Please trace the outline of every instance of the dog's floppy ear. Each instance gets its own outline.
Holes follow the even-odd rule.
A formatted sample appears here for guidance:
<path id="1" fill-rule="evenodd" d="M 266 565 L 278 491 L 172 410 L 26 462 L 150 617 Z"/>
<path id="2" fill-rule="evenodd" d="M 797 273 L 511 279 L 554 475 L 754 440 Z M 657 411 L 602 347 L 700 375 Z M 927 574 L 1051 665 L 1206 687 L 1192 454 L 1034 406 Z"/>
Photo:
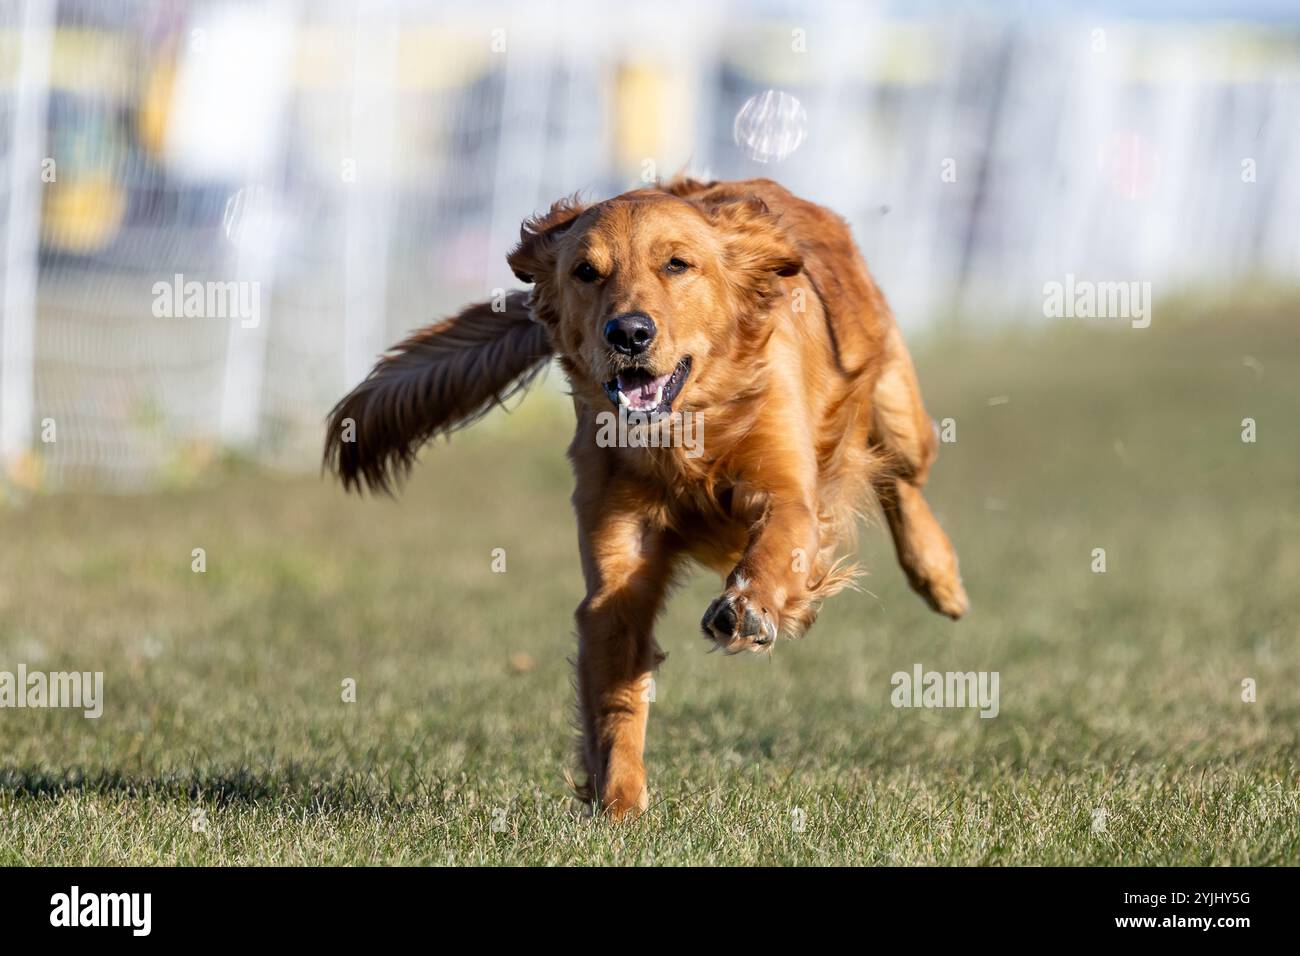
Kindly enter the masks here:
<path id="1" fill-rule="evenodd" d="M 555 202 L 546 214 L 529 218 L 521 224 L 520 241 L 508 255 L 507 261 L 516 277 L 526 283 L 533 283 L 551 269 L 554 263 L 554 243 L 587 207 L 576 194 Z"/>
<path id="2" fill-rule="evenodd" d="M 774 276 L 788 277 L 798 274 L 803 269 L 803 259 L 789 235 L 763 201 L 757 195 L 746 194 L 725 198 L 709 206 L 706 211 L 713 222 L 723 233 L 732 267 L 744 276 L 748 276 L 755 287 L 760 287 Z"/>

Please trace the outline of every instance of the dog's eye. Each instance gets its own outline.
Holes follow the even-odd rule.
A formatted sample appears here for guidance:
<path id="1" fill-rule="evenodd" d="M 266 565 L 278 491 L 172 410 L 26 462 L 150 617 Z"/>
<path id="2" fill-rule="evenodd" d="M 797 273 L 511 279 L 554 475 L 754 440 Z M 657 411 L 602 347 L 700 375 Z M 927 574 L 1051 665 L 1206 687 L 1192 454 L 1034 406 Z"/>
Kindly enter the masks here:
<path id="1" fill-rule="evenodd" d="M 600 274 L 590 263 L 583 261 L 574 269 L 572 275 L 579 280 L 585 283 L 590 283 L 595 281 L 600 278 Z"/>
<path id="2" fill-rule="evenodd" d="M 679 274 L 684 272 L 690 267 L 689 264 L 680 258 L 674 257 L 669 260 L 664 269 L 667 273 L 674 274 Z"/>

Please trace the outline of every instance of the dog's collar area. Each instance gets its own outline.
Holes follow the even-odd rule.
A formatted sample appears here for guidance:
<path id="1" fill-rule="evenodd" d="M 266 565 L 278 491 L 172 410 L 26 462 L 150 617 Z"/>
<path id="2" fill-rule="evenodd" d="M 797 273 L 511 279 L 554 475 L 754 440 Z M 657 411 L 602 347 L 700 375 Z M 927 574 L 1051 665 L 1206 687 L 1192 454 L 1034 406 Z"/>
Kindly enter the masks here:
<path id="1" fill-rule="evenodd" d="M 685 356 L 672 371 L 660 376 L 654 376 L 645 368 L 634 368 L 621 371 L 612 379 L 604 383 L 604 391 L 615 406 L 631 411 L 651 413 L 660 413 L 670 411 L 673 402 L 682 389 L 691 369 L 692 360 L 690 356 Z"/>

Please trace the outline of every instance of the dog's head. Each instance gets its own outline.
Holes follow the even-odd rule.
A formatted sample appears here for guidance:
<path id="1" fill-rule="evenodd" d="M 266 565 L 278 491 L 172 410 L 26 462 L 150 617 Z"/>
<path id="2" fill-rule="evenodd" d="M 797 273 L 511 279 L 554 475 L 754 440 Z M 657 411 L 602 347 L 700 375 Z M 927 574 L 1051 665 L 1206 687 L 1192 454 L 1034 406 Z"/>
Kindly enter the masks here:
<path id="1" fill-rule="evenodd" d="M 753 350 L 762 339 L 769 303 L 779 291 L 779 278 L 796 275 L 802 267 L 800 255 L 774 215 L 753 195 L 683 198 L 660 189 L 642 189 L 588 207 L 573 199 L 557 202 L 547 214 L 523 223 L 520 243 L 507 257 L 513 272 L 524 282 L 534 283 L 533 313 L 548 329 L 578 398 L 595 408 L 617 406 L 647 413 L 706 407 L 744 390 L 757 358 Z"/>

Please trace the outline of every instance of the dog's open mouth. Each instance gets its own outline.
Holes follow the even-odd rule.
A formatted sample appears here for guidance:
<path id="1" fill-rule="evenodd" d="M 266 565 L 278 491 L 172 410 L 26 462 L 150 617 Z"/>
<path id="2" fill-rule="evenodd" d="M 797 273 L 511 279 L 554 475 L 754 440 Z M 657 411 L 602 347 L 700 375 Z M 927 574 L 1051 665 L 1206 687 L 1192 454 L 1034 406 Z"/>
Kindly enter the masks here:
<path id="1" fill-rule="evenodd" d="M 604 384 L 605 393 L 615 405 L 633 411 L 648 413 L 662 413 L 671 410 L 672 403 L 680 392 L 691 370 L 692 357 L 688 356 L 681 360 L 673 370 L 657 377 L 644 368 L 633 368 L 619 372 L 617 376 Z"/>

